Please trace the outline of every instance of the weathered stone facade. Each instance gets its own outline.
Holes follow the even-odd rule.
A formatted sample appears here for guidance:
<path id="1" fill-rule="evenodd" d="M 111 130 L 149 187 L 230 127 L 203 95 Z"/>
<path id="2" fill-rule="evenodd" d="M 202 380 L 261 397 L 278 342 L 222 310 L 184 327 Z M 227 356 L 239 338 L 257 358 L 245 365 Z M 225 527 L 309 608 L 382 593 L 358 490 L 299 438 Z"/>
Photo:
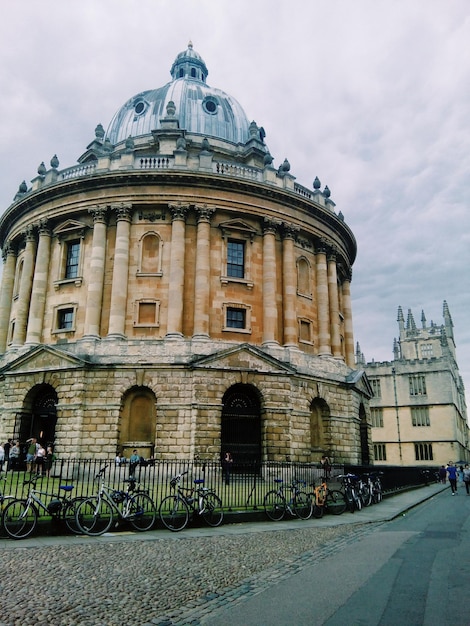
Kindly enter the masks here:
<path id="1" fill-rule="evenodd" d="M 438 325 L 432 322 L 428 325 L 423 312 L 421 329 L 417 327 L 410 309 L 406 321 L 400 306 L 398 312 L 399 338 L 394 343 L 394 360 L 387 362 L 370 362 L 366 364 L 358 348 L 358 366 L 365 368 L 374 392 L 371 404 L 372 436 L 376 463 L 392 465 L 445 465 L 450 461 L 470 461 L 469 432 L 464 386 L 457 363 L 452 320 L 447 303 L 443 304 L 444 324 Z"/>
<path id="2" fill-rule="evenodd" d="M 34 436 L 54 442 L 60 454 L 108 458 L 118 450 L 139 449 L 144 456 L 218 458 L 223 447 L 229 447 L 243 460 L 317 460 L 325 452 L 337 461 L 366 462 L 371 459 L 368 380 L 355 368 L 350 285 L 357 244 L 342 215 L 336 213 L 327 188 L 322 192 L 317 178 L 312 192 L 294 182 L 287 160 L 276 171 L 264 140 L 264 130 L 246 120 L 234 100 L 206 85 L 207 68 L 191 46 L 174 61 L 172 80 L 165 88 L 131 99 L 116 116 L 105 135 L 101 125 L 77 167 L 59 171 L 56 157 L 48 171 L 42 164 L 30 190 L 22 184 L 13 204 L 0 219 L 0 241 L 5 259 L 0 297 L 1 409 L 0 438 Z M 182 96 L 195 84 L 202 95 L 197 115 Z M 144 119 L 159 107 L 162 112 L 158 119 Z M 221 114 L 232 106 L 232 117 Z"/>

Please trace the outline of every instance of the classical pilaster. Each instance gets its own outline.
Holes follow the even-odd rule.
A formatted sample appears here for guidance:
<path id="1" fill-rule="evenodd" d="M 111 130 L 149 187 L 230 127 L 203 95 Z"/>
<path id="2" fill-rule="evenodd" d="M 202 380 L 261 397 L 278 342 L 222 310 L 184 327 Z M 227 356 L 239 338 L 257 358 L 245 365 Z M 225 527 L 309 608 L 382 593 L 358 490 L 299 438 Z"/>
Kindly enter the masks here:
<path id="1" fill-rule="evenodd" d="M 127 304 L 129 257 L 129 248 L 131 217 L 131 213 L 132 205 L 123 203 L 121 204 L 111 205 L 111 210 L 116 213 L 117 224 L 112 285 L 108 335 L 112 337 L 125 337 L 125 324 Z"/>
<path id="2" fill-rule="evenodd" d="M 278 327 L 278 318 L 276 302 L 277 287 L 275 246 L 276 240 L 276 231 L 281 222 L 265 217 L 263 225 L 263 345 L 278 345 L 276 338 Z"/>
<path id="3" fill-rule="evenodd" d="M 294 347 L 298 347 L 298 330 L 296 310 L 296 296 L 297 288 L 296 281 L 297 275 L 296 271 L 294 247 L 295 237 L 300 228 L 284 223 L 282 232 L 283 236 L 283 264 L 282 268 L 283 278 L 283 314 L 284 336 L 284 345 Z"/>
<path id="4" fill-rule="evenodd" d="M 209 338 L 209 332 L 210 289 L 210 221 L 215 209 L 204 205 L 195 207 L 197 215 L 197 231 L 196 254 L 195 279 L 195 302 L 194 315 L 193 338 Z"/>
<path id="5" fill-rule="evenodd" d="M 89 277 L 85 315 L 84 336 L 94 338 L 100 338 L 100 329 L 104 282 L 107 233 L 107 206 L 95 206 L 88 209 L 93 218 L 93 234 L 92 247 L 89 268 Z"/>
<path id="6" fill-rule="evenodd" d="M 26 344 L 37 344 L 41 342 L 44 320 L 46 297 L 49 275 L 49 268 L 51 249 L 51 232 L 47 220 L 43 220 L 38 224 L 39 239 L 36 258 L 32 288 L 31 303 L 28 321 L 26 339 Z"/>
<path id="7" fill-rule="evenodd" d="M 344 320 L 344 332 L 345 354 L 345 359 L 348 366 L 355 368 L 354 343 L 352 312 L 351 295 L 351 272 L 343 281 L 342 286 L 342 300 Z"/>
<path id="8" fill-rule="evenodd" d="M 333 356 L 337 358 L 343 358 L 341 340 L 339 310 L 339 298 L 337 274 L 336 255 L 333 251 L 328 256 L 328 289 L 329 305 L 330 327 L 331 347 Z"/>
<path id="9" fill-rule="evenodd" d="M 35 230 L 33 226 L 29 226 L 25 233 L 26 245 L 23 259 L 23 266 L 16 310 L 16 314 L 15 325 L 12 342 L 14 346 L 19 346 L 24 344 L 26 336 L 26 330 L 31 298 L 36 250 L 36 241 Z"/>
<path id="10" fill-rule="evenodd" d="M 168 305 L 167 337 L 176 338 L 183 336 L 184 285 L 185 236 L 185 229 L 186 217 L 189 210 L 189 205 L 178 204 L 169 204 L 169 208 L 172 216 L 172 223 L 169 284 Z"/>
<path id="11" fill-rule="evenodd" d="M 0 296 L 0 353 L 5 352 L 7 343 L 14 285 L 16 261 L 16 251 L 9 242 L 3 249 L 2 253 L 3 261 L 3 269 Z"/>
<path id="12" fill-rule="evenodd" d="M 326 246 L 322 242 L 318 247 L 316 253 L 317 290 L 318 326 L 318 343 L 319 341 L 318 352 L 319 355 L 331 355 L 330 318 L 329 308 L 328 285 L 327 256 Z"/>

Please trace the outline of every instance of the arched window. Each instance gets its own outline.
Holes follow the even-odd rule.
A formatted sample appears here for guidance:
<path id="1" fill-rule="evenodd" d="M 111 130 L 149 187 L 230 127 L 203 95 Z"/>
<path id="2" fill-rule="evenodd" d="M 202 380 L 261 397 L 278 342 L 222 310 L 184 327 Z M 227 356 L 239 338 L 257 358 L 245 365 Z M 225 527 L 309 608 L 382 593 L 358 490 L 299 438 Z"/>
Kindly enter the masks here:
<path id="1" fill-rule="evenodd" d="M 129 391 L 124 398 L 121 413 L 120 429 L 118 447 L 123 454 L 129 458 L 134 448 L 138 449 L 140 455 L 147 458 L 153 456 L 155 444 L 156 430 L 156 400 L 155 396 L 151 390 L 145 387 L 136 387 Z"/>
<path id="2" fill-rule="evenodd" d="M 17 297 L 19 294 L 20 287 L 22 276 L 24 264 L 24 258 L 21 258 L 18 263 L 14 286 L 14 297 Z"/>
<path id="3" fill-rule="evenodd" d="M 23 405 L 23 410 L 19 416 L 19 420 L 15 427 L 15 438 L 18 438 L 22 444 L 30 437 L 35 437 L 44 447 L 48 445 L 54 445 L 57 419 L 57 408 L 58 399 L 57 394 L 54 388 L 47 384 L 41 384 L 33 387 L 26 396 Z"/>
<path id="4" fill-rule="evenodd" d="M 300 258 L 297 262 L 297 292 L 301 295 L 311 297 L 312 293 L 311 285 L 310 270 L 310 266 L 308 262 L 305 258 Z"/>
<path id="5" fill-rule="evenodd" d="M 161 275 L 161 259 L 162 245 L 160 237 L 155 233 L 148 233 L 142 237 L 140 251 L 140 266 L 138 274 L 153 275 Z"/>
<path id="6" fill-rule="evenodd" d="M 316 458 L 319 453 L 327 453 L 326 429 L 328 420 L 330 416 L 330 412 L 328 404 L 323 400 L 319 398 L 315 398 L 311 403 L 310 412 L 310 438 L 312 455 Z"/>
<path id="7" fill-rule="evenodd" d="M 261 462 L 262 450 L 260 402 L 256 390 L 249 385 L 237 384 L 226 391 L 223 400 L 221 431 L 221 455 L 227 451 L 231 453 L 234 460 L 234 466 L 259 464 Z"/>

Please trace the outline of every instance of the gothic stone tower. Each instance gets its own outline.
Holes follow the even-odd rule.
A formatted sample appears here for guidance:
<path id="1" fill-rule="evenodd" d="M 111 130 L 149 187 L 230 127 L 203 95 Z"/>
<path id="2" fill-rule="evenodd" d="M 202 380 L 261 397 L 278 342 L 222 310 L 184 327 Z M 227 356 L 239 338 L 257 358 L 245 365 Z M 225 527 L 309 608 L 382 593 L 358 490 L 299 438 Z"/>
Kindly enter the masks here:
<path id="1" fill-rule="evenodd" d="M 249 121 L 236 99 L 207 84 L 208 69 L 191 44 L 175 59 L 167 85 L 132 96 L 118 111 L 105 132 L 101 125 L 76 166 L 60 170 L 56 155 L 47 169 L 42 163 L 30 189 L 24 182 L 0 221 L 0 240 L 4 261 L 0 306 L 0 438 L 36 436 L 55 443 L 58 452 L 75 457 L 107 457 L 137 447 L 144 456 L 218 458 L 222 448 L 230 448 L 237 460 L 317 460 L 326 451 L 334 460 L 353 462 L 370 458 L 367 416 L 370 391 L 363 373 L 355 369 L 350 284 L 356 249 L 355 238 L 318 178 L 310 190 L 296 183 L 287 159 L 275 170 L 262 127 Z"/>

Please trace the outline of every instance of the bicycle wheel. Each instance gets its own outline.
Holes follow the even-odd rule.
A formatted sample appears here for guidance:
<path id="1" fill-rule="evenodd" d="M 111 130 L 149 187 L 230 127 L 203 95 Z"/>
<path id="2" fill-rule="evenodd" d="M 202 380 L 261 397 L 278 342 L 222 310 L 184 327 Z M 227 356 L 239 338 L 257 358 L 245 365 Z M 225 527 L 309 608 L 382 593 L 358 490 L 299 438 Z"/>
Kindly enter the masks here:
<path id="1" fill-rule="evenodd" d="M 65 522 L 67 528 L 71 533 L 76 534 L 83 534 L 77 522 L 77 512 L 79 504 L 87 498 L 83 496 L 72 499 L 64 504 L 63 513 L 63 518 Z"/>
<path id="2" fill-rule="evenodd" d="M 156 515 L 156 509 L 153 501 L 150 496 L 144 493 L 139 493 L 132 496 L 129 505 L 129 510 L 130 516 L 128 518 L 132 526 L 138 531 L 146 531 L 151 529 L 155 521 Z"/>
<path id="3" fill-rule="evenodd" d="M 24 539 L 31 535 L 34 531 L 37 525 L 38 514 L 37 510 L 32 504 L 28 504 L 27 500 L 12 500 L 5 508 L 3 512 L 2 521 L 3 526 L 8 535 L 14 539 Z"/>
<path id="4" fill-rule="evenodd" d="M 352 489 L 346 486 L 344 494 L 347 510 L 354 514 L 356 506 L 355 508 L 354 496 L 352 492 Z"/>
<path id="5" fill-rule="evenodd" d="M 183 529 L 187 526 L 189 519 L 189 512 L 188 507 L 184 500 L 175 494 L 174 496 L 168 496 L 162 500 L 159 509 L 159 515 L 162 522 L 165 527 L 174 532 L 177 532 Z"/>
<path id="6" fill-rule="evenodd" d="M 381 485 L 375 484 L 373 490 L 373 502 L 375 503 L 379 503 L 382 499 L 383 498 L 382 489 Z"/>
<path id="7" fill-rule="evenodd" d="M 308 494 L 302 491 L 297 493 L 294 497 L 293 504 L 293 509 L 296 515 L 301 519 L 305 520 L 310 518 L 312 514 L 312 502 Z"/>
<path id="8" fill-rule="evenodd" d="M 209 526 L 216 527 L 222 523 L 224 512 L 223 514 L 222 501 L 214 492 L 208 492 L 203 497 L 203 507 L 200 513 L 204 520 Z"/>
<path id="9" fill-rule="evenodd" d="M 343 513 L 346 509 L 347 505 L 343 492 L 336 490 L 328 490 L 326 498 L 326 505 L 328 512 L 334 515 L 339 515 Z"/>
<path id="10" fill-rule="evenodd" d="M 86 499 L 79 503 L 76 513 L 76 523 L 81 532 L 90 536 L 98 536 L 103 534 L 108 531 L 112 524 L 113 520 L 113 512 L 109 503 L 105 500 L 96 497 L 92 497 Z"/>
<path id="11" fill-rule="evenodd" d="M 280 521 L 284 516 L 286 508 L 286 503 L 284 499 L 277 491 L 273 490 L 268 492 L 265 496 L 263 503 L 266 515 L 273 521 Z"/>
<path id="12" fill-rule="evenodd" d="M 323 504 L 317 504 L 316 500 L 314 500 L 313 503 L 312 509 L 312 513 L 315 518 L 319 519 L 323 517 L 325 505 Z"/>
<path id="13" fill-rule="evenodd" d="M 372 502 L 372 494 L 370 489 L 368 485 L 364 485 L 361 489 L 360 491 L 360 495 L 362 502 L 363 506 L 369 506 Z"/>

